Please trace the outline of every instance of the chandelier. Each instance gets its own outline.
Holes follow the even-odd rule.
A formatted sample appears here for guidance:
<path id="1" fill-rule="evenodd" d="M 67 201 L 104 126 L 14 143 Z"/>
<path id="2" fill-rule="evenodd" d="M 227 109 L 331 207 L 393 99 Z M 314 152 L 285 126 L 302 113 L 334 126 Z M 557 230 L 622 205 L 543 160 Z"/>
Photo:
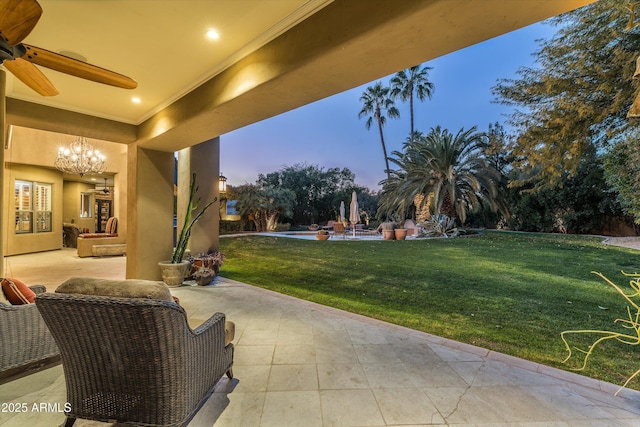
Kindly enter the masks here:
<path id="1" fill-rule="evenodd" d="M 97 150 L 83 137 L 79 137 L 70 144 L 68 148 L 60 147 L 54 166 L 59 170 L 65 173 L 73 174 L 77 174 L 81 176 L 99 174 L 105 170 L 105 156 Z"/>

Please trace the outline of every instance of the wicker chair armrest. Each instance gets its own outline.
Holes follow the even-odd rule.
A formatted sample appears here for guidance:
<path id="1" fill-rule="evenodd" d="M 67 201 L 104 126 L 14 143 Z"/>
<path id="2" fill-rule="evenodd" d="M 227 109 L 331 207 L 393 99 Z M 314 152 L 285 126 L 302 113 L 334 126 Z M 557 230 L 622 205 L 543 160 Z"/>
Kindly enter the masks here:
<path id="1" fill-rule="evenodd" d="M 220 377 L 230 370 L 233 363 L 233 343 L 225 347 L 225 315 L 222 313 L 216 313 L 194 330 L 188 342 L 189 351 L 188 351 L 190 363 L 188 363 L 189 371 L 190 385 L 197 394 L 203 394 L 212 388 Z M 203 371 L 211 373 L 210 375 L 202 375 Z"/>
<path id="2" fill-rule="evenodd" d="M 44 285 L 32 285 L 28 287 L 35 292 L 33 293 L 40 294 L 46 292 L 46 286 Z"/>

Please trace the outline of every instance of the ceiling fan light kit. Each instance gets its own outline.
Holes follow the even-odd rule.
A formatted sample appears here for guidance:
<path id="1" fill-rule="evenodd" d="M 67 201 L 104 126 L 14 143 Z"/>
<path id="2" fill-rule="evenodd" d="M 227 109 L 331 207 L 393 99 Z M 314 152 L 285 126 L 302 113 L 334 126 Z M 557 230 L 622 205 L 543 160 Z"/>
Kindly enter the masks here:
<path id="1" fill-rule="evenodd" d="M 93 191 L 96 192 L 100 192 L 106 195 L 107 195 L 110 193 L 110 189 L 108 185 L 107 184 L 107 178 L 104 178 L 104 184 L 103 188 L 101 188 L 95 187 L 97 188 Z"/>

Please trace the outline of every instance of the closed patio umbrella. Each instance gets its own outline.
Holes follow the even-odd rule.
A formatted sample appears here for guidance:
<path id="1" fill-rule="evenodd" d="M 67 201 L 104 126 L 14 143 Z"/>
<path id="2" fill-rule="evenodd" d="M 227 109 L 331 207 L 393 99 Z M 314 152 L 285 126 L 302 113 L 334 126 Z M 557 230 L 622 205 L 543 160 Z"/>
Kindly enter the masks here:
<path id="1" fill-rule="evenodd" d="M 358 210 L 359 210 L 358 206 L 357 195 L 355 191 L 352 192 L 352 197 L 350 205 L 350 212 L 349 221 L 350 221 L 352 225 L 352 229 L 353 237 L 355 237 L 355 226 L 359 221 L 359 215 Z"/>
<path id="2" fill-rule="evenodd" d="M 340 206 L 340 221 L 344 221 L 346 220 L 345 211 L 345 205 L 344 201 L 341 201 Z"/>

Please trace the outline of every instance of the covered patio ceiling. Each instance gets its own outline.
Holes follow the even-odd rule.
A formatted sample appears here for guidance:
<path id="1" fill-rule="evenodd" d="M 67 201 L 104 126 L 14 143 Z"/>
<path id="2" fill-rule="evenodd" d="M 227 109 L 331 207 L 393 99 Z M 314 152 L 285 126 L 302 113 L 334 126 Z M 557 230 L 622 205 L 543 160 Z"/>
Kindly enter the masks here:
<path id="1" fill-rule="evenodd" d="M 137 142 L 142 147 L 163 151 L 175 151 L 377 79 L 392 73 L 588 4 L 595 0 L 370 0 L 248 0 L 244 1 L 162 0 L 110 0 L 104 1 L 40 0 L 44 13 L 35 30 L 25 39 L 27 43 L 55 51 L 72 52 L 86 57 L 89 62 L 131 76 L 139 82 L 138 88 L 132 91 L 108 87 L 43 69 L 62 94 L 55 97 L 40 97 L 7 73 L 7 123 L 16 125 L 125 143 Z M 220 35 L 219 40 L 206 40 L 204 33 L 214 27 Z M 132 96 L 140 98 L 140 104 L 131 103 Z"/>

